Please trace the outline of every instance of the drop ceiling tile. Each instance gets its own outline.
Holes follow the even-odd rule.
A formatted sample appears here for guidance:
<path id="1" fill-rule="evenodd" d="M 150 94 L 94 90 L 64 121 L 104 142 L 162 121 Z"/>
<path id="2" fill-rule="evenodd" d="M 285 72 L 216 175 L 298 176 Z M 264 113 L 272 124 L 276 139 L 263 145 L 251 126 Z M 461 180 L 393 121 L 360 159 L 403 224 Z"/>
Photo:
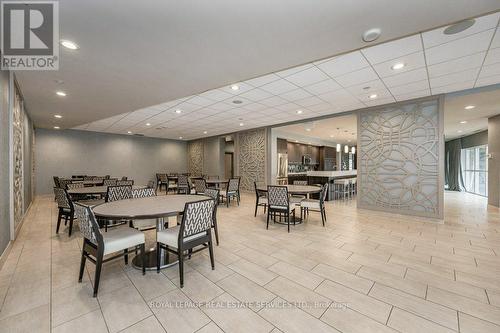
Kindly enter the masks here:
<path id="1" fill-rule="evenodd" d="M 406 72 L 388 77 L 382 79 L 389 89 L 391 87 L 399 86 L 419 81 L 426 80 L 428 77 L 426 68 L 420 68 L 415 70 Z"/>
<path id="2" fill-rule="evenodd" d="M 280 79 L 280 80 L 269 83 L 260 88 L 272 94 L 277 95 L 285 93 L 289 91 L 297 89 L 297 86 L 284 79 Z"/>
<path id="3" fill-rule="evenodd" d="M 378 77 L 374 70 L 370 67 L 368 67 L 340 76 L 334 78 L 340 85 L 344 87 L 348 87 L 366 82 L 372 81 L 378 79 Z"/>
<path id="4" fill-rule="evenodd" d="M 347 90 L 343 89 L 319 95 L 317 96 L 321 99 L 331 103 L 335 103 L 336 101 L 341 100 L 352 99 L 353 97 Z"/>
<path id="5" fill-rule="evenodd" d="M 493 76 L 496 75 L 500 74 L 500 63 L 497 62 L 497 63 L 491 65 L 483 66 L 481 70 L 480 76 L 483 77 Z"/>
<path id="6" fill-rule="evenodd" d="M 231 109 L 235 107 L 236 106 L 232 105 L 222 102 L 221 102 L 214 104 L 209 107 L 215 110 L 222 111 L 226 111 Z"/>
<path id="7" fill-rule="evenodd" d="M 294 103 L 287 103 L 282 105 L 276 106 L 276 109 L 282 111 L 296 111 L 302 108 L 298 105 Z"/>
<path id="8" fill-rule="evenodd" d="M 286 77 L 286 80 L 300 87 L 302 87 L 316 83 L 330 78 L 316 67 L 312 67 L 296 73 Z"/>
<path id="9" fill-rule="evenodd" d="M 296 100 L 299 100 L 304 98 L 311 97 L 312 95 L 306 91 L 300 88 L 299 89 L 293 90 L 289 92 L 281 94 L 280 93 L 280 97 L 292 102 Z"/>
<path id="10" fill-rule="evenodd" d="M 477 81 L 475 85 L 475 87 L 479 87 L 491 85 L 500 83 L 500 75 L 492 75 L 494 76 L 490 76 L 484 77 L 480 76 Z"/>
<path id="11" fill-rule="evenodd" d="M 456 83 L 471 81 L 475 81 L 479 72 L 479 68 L 474 68 L 476 69 L 471 69 L 451 74 L 433 78 L 430 78 L 430 83 L 433 93 L 435 92 L 435 88 L 450 85 Z"/>
<path id="12" fill-rule="evenodd" d="M 427 89 L 429 89 L 429 84 L 428 80 L 423 80 L 421 81 L 415 82 L 400 86 L 393 87 L 389 88 L 389 89 L 394 96 L 402 95 L 412 93 L 416 91 L 421 91 Z"/>
<path id="13" fill-rule="evenodd" d="M 234 95 L 238 95 L 246 92 L 254 88 L 255 87 L 251 85 L 246 82 L 238 82 L 221 88 L 219 89 L 229 94 Z M 232 87 L 234 85 L 238 86 L 238 88 L 237 90 L 233 90 Z"/>
<path id="14" fill-rule="evenodd" d="M 422 45 L 420 35 L 416 35 L 392 41 L 371 47 L 361 50 L 361 51 L 368 61 L 373 65 L 388 61 L 389 60 L 398 58 L 415 52 L 422 51 Z"/>
<path id="15" fill-rule="evenodd" d="M 260 101 L 260 103 L 270 107 L 274 107 L 280 105 L 288 103 L 288 101 L 278 96 L 274 96 L 267 99 Z"/>
<path id="16" fill-rule="evenodd" d="M 191 112 L 200 108 L 200 106 L 198 105 L 192 104 L 188 102 L 185 102 L 178 104 L 175 108 L 176 111 L 178 109 L 181 110 L 183 114 Z"/>
<path id="17" fill-rule="evenodd" d="M 259 87 L 272 82 L 280 79 L 280 77 L 275 74 L 270 74 L 266 75 L 249 80 L 244 81 L 244 83 L 248 84 L 254 87 Z"/>
<path id="18" fill-rule="evenodd" d="M 255 88 L 239 95 L 240 96 L 252 101 L 257 102 L 262 100 L 273 96 L 273 95 L 259 88 Z"/>
<path id="19" fill-rule="evenodd" d="M 428 65 L 432 65 L 465 56 L 473 54 L 478 52 L 485 51 L 488 49 L 494 29 L 491 29 L 486 31 L 447 43 L 436 46 L 425 50 L 427 62 Z"/>
<path id="20" fill-rule="evenodd" d="M 366 106 L 370 107 L 374 106 L 387 104 L 396 102 L 396 101 L 391 95 L 387 96 L 388 97 L 377 99 L 379 98 L 372 100 L 364 100 L 363 102 Z"/>
<path id="21" fill-rule="evenodd" d="M 386 88 L 384 84 L 379 78 L 375 80 L 356 85 L 346 88 L 346 90 L 355 96 L 364 95 L 368 95 L 372 93 L 374 93 L 381 90 L 385 90 Z"/>
<path id="22" fill-rule="evenodd" d="M 496 48 L 500 48 L 500 27 L 497 27 L 496 32 L 491 44 L 490 49 Z"/>
<path id="23" fill-rule="evenodd" d="M 284 78 L 297 73 L 313 67 L 313 64 L 309 63 L 301 66 L 298 66 L 288 69 L 281 71 L 275 72 L 275 74 L 282 78 Z"/>
<path id="24" fill-rule="evenodd" d="M 447 93 L 473 88 L 474 86 L 475 80 L 469 80 L 471 81 L 461 82 L 456 82 L 449 85 L 432 88 L 432 94 L 436 94 Z"/>
<path id="25" fill-rule="evenodd" d="M 317 95 L 337 90 L 342 88 L 339 84 L 332 79 L 328 79 L 305 87 L 304 88 L 304 89 L 312 94 Z"/>
<path id="26" fill-rule="evenodd" d="M 482 67 L 481 66 L 485 57 L 486 52 L 481 52 L 449 61 L 429 66 L 428 65 L 429 76 L 432 78 L 440 76 L 447 75 L 457 72 L 460 72 L 469 69 Z"/>
<path id="27" fill-rule="evenodd" d="M 249 111 L 257 111 L 264 110 L 268 108 L 270 108 L 269 107 L 260 103 L 251 103 L 244 106 L 242 107 L 245 109 Z"/>
<path id="28" fill-rule="evenodd" d="M 421 68 L 426 66 L 425 59 L 423 51 L 418 52 L 399 57 L 389 61 L 383 62 L 373 66 L 375 70 L 381 78 L 387 77 L 400 74 L 406 72 Z M 397 70 L 392 69 L 392 66 L 398 63 L 402 63 L 406 65 L 402 68 Z"/>
<path id="29" fill-rule="evenodd" d="M 328 110 L 333 110 L 334 107 L 329 103 L 325 103 L 327 102 L 324 103 L 311 106 L 307 107 L 309 108 L 307 109 L 313 112 L 322 112 Z"/>
<path id="30" fill-rule="evenodd" d="M 293 101 L 295 103 L 303 107 L 306 107 L 324 103 L 324 101 L 319 98 L 315 96 L 311 96 L 303 99 Z"/>
<path id="31" fill-rule="evenodd" d="M 448 27 L 444 27 L 426 32 L 422 34 L 425 49 L 438 45 L 452 41 L 472 35 L 490 29 L 495 28 L 497 25 L 499 17 L 499 13 L 493 13 L 495 14 L 488 15 L 481 17 L 475 19 L 474 25 L 467 29 L 462 32 L 456 34 L 450 35 L 445 35 L 443 31 Z"/>
<path id="32" fill-rule="evenodd" d="M 213 89 L 215 90 L 210 90 L 199 95 L 200 96 L 204 98 L 206 98 L 215 102 L 219 102 L 226 99 L 231 97 L 233 95 L 229 93 L 228 93 L 221 89 Z"/>
<path id="33" fill-rule="evenodd" d="M 484 65 L 489 65 L 500 62 L 500 48 L 491 49 L 491 47 L 487 54 L 484 63 Z"/>
<path id="34" fill-rule="evenodd" d="M 384 87 L 377 90 L 374 90 L 369 93 L 364 93 L 354 96 L 357 98 L 361 101 L 366 104 L 368 102 L 375 102 L 380 100 L 391 99 L 392 99 L 392 96 L 390 92 Z M 371 94 L 372 96 L 374 94 L 378 96 L 375 98 L 370 98 Z"/>
<path id="35" fill-rule="evenodd" d="M 215 103 L 213 100 L 197 95 L 198 96 L 194 96 L 187 101 L 191 104 L 193 104 L 198 105 L 204 107 L 208 106 Z"/>
<path id="36" fill-rule="evenodd" d="M 370 65 L 359 51 L 355 51 L 347 54 L 335 57 L 328 61 L 318 64 L 317 67 L 324 71 L 327 74 L 332 77 L 340 76 L 363 68 Z"/>

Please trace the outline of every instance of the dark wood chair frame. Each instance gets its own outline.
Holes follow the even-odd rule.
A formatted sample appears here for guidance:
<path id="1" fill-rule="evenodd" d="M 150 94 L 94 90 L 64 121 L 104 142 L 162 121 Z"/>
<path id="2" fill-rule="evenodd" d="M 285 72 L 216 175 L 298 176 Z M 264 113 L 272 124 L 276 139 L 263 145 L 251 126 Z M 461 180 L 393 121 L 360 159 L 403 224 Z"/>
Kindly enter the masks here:
<path id="1" fill-rule="evenodd" d="M 281 221 L 282 216 L 287 224 L 288 233 L 290 231 L 290 217 L 293 216 L 293 225 L 297 224 L 296 223 L 296 216 L 295 207 L 290 211 L 290 202 L 288 193 L 288 189 L 286 186 L 268 185 L 268 207 L 267 212 L 266 229 L 268 229 L 270 217 L 271 219 L 272 217 L 274 222 L 278 216 Z M 271 187 L 284 188 L 286 192 L 287 202 L 287 206 L 281 206 L 284 208 L 271 207 L 271 196 L 269 190 Z"/>

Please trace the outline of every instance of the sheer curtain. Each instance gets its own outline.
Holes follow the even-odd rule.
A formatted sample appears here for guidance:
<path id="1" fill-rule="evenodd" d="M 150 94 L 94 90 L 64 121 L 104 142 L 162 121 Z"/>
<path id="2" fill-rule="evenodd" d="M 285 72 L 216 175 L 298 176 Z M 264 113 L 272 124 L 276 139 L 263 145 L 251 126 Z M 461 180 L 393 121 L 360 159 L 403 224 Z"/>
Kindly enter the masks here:
<path id="1" fill-rule="evenodd" d="M 450 191 L 463 191 L 463 180 L 461 168 L 461 156 L 462 144 L 461 139 L 457 139 L 446 142 L 445 147 L 445 183 Z"/>

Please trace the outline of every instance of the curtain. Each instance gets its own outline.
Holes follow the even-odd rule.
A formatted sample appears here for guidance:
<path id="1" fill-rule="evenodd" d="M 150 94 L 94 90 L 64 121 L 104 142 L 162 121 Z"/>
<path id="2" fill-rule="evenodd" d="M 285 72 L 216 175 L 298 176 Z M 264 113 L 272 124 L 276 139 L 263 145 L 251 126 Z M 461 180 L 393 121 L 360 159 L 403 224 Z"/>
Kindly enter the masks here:
<path id="1" fill-rule="evenodd" d="M 446 142 L 445 147 L 445 183 L 448 187 L 448 190 L 455 191 L 463 191 L 463 178 L 461 166 L 461 154 L 462 144 L 461 139 L 457 139 Z"/>

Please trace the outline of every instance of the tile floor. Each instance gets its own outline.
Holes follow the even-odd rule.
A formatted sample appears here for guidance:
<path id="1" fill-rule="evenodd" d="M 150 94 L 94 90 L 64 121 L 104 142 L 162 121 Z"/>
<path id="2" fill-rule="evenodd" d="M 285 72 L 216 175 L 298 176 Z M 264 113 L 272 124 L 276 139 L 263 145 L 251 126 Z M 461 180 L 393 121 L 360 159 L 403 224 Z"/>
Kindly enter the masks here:
<path id="1" fill-rule="evenodd" d="M 289 235 L 285 226 L 273 225 L 266 231 L 264 214 L 253 217 L 254 199 L 253 195 L 244 195 L 240 207 L 218 209 L 221 240 L 221 245 L 215 249 L 216 270 L 212 271 L 206 254 L 196 254 L 187 264 L 184 288 L 180 290 L 177 267 L 163 270 L 161 274 L 149 271 L 144 277 L 135 269 L 124 265 L 122 260 L 106 264 L 102 276 L 98 298 L 92 298 L 93 265 L 88 264 L 83 284 L 77 282 L 81 241 L 78 231 L 69 239 L 66 229 L 55 236 L 56 206 L 50 196 L 37 197 L 28 214 L 24 225 L 0 274 L 0 332 L 273 332 L 500 332 L 500 215 L 498 209 L 486 209 L 486 199 L 468 194 L 446 193 L 446 223 L 355 209 L 355 202 L 336 202 L 327 204 L 328 223 L 326 228 L 321 227 L 319 214 L 312 213 L 307 223 L 293 227 Z M 151 245 L 155 234 L 150 232 L 148 238 Z"/>

